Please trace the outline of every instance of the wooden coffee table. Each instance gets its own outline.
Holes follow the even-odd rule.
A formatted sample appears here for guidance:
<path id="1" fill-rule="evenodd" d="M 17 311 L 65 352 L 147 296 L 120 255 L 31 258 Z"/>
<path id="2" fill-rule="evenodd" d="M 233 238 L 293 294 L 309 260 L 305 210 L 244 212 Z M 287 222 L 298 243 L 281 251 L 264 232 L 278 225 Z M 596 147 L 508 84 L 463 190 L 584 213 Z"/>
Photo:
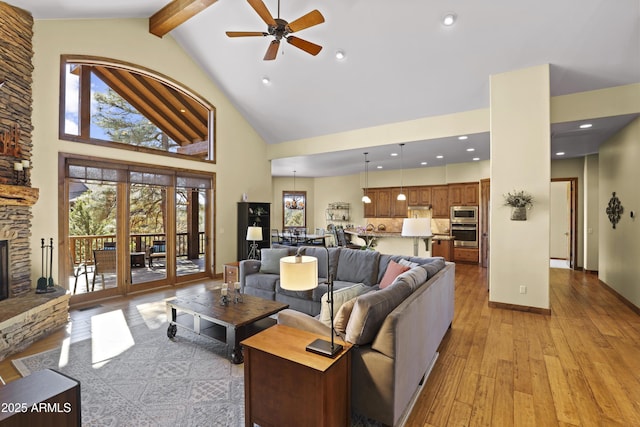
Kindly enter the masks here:
<path id="1" fill-rule="evenodd" d="M 178 325 L 201 335 L 227 343 L 231 361 L 235 364 L 243 363 L 243 356 L 240 341 L 275 324 L 275 320 L 268 317 L 288 307 L 289 305 L 245 294 L 242 295 L 242 302 L 234 303 L 234 291 L 229 291 L 230 300 L 227 305 L 221 305 L 221 292 L 219 288 L 184 297 L 179 297 L 167 301 L 167 317 L 170 323 L 167 332 L 169 338 L 175 337 Z"/>

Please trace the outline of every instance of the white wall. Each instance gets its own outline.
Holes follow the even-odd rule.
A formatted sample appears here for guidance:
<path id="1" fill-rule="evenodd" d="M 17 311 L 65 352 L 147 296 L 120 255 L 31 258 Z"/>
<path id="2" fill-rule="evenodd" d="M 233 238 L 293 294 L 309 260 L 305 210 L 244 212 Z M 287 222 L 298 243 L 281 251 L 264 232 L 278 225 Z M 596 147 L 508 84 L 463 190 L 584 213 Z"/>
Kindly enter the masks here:
<path id="1" fill-rule="evenodd" d="M 490 219 L 491 241 L 489 278 L 491 302 L 549 309 L 549 199 L 550 177 L 550 118 L 549 65 L 544 65 L 491 76 L 491 215 Z M 534 196 L 534 206 L 528 213 L 528 221 L 510 221 L 510 207 L 504 205 L 503 195 L 514 190 L 524 190 Z M 525 286 L 525 293 L 519 290 Z"/>
<path id="2" fill-rule="evenodd" d="M 599 152 L 599 261 L 598 266 L 599 278 L 636 306 L 640 307 L 640 233 L 640 220 L 629 217 L 632 210 L 637 216 L 640 211 L 640 193 L 638 186 L 640 179 L 640 119 L 637 119 L 602 146 Z M 625 212 L 614 230 L 605 212 L 605 210 L 614 191 L 621 202 Z"/>
<path id="3" fill-rule="evenodd" d="M 216 218 L 217 238 L 215 250 L 215 271 L 221 273 L 223 263 L 236 260 L 236 203 L 246 191 L 251 199 L 264 195 L 266 200 L 271 200 L 270 162 L 266 159 L 266 145 L 223 94 L 169 35 L 161 39 L 148 33 L 148 19 L 100 20 L 37 20 L 34 25 L 33 142 L 33 155 L 32 186 L 40 188 L 40 198 L 33 210 L 33 225 L 31 241 L 34 267 L 40 266 L 40 237 L 53 237 L 57 242 L 65 236 L 58 236 L 58 153 L 68 153 L 162 165 L 216 173 Z M 215 106 L 217 121 L 216 134 L 217 164 L 185 160 L 60 140 L 58 134 L 59 75 L 61 54 L 81 54 L 111 58 L 136 64 L 167 76 L 183 84 Z M 40 276 L 40 271 L 32 271 L 32 277 Z M 58 272 L 54 266 L 54 276 Z"/>
<path id="4" fill-rule="evenodd" d="M 584 218 L 584 237 L 583 266 L 585 270 L 592 271 L 597 271 L 598 267 L 599 251 L 599 241 L 598 237 L 599 233 L 599 220 L 600 212 L 598 196 L 599 194 L 599 155 L 590 155 L 585 157 L 584 170 L 584 196 L 582 204 L 579 199 L 579 205 L 583 206 Z"/>

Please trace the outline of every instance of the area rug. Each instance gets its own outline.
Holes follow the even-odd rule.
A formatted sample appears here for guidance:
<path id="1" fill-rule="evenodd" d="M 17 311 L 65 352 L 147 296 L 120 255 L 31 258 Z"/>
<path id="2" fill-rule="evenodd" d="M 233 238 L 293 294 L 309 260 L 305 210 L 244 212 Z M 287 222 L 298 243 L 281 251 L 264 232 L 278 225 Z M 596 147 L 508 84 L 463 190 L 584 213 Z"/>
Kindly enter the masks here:
<path id="1" fill-rule="evenodd" d="M 184 426 L 239 427 L 244 426 L 244 400 L 243 365 L 234 365 L 228 360 L 226 346 L 222 343 L 202 337 L 184 329 L 179 329 L 178 334 L 172 341 L 166 337 L 167 323 L 156 329 L 150 329 L 144 324 L 129 328 L 133 343 L 129 348 L 107 359 L 95 361 L 96 344 L 89 340 L 80 341 L 61 348 L 14 360 L 13 364 L 22 376 L 47 368 L 55 369 L 81 382 L 82 425 L 87 426 Z M 364 427 L 379 425 L 355 414 L 352 418 L 352 426 Z"/>

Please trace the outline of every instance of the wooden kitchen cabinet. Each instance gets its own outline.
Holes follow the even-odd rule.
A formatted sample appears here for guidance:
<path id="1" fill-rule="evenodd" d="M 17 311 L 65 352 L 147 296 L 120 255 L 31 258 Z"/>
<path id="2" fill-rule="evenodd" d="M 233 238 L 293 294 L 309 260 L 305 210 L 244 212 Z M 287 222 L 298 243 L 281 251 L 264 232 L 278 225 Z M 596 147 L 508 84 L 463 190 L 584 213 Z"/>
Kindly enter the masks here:
<path id="1" fill-rule="evenodd" d="M 453 253 L 454 240 L 436 240 L 432 240 L 431 256 L 436 257 L 443 257 L 447 261 L 454 261 L 454 251 Z"/>
<path id="2" fill-rule="evenodd" d="M 456 184 L 449 184 L 449 206 L 477 206 L 478 204 L 479 183 L 458 183 Z"/>
<path id="3" fill-rule="evenodd" d="M 398 195 L 401 193 L 400 187 L 391 189 L 391 201 L 390 199 L 391 207 L 391 216 L 397 218 L 407 218 L 407 209 L 408 207 L 407 200 L 401 201 L 397 200 Z M 407 188 L 403 188 L 403 191 L 406 197 L 407 194 Z"/>
<path id="4" fill-rule="evenodd" d="M 479 260 L 479 250 L 474 248 L 454 248 L 454 262 L 462 262 L 478 264 Z"/>
<path id="5" fill-rule="evenodd" d="M 450 218 L 449 203 L 449 186 L 445 185 L 431 187 L 432 209 L 432 218 Z"/>
<path id="6" fill-rule="evenodd" d="M 377 190 L 369 188 L 366 192 L 366 195 L 371 199 L 371 203 L 363 203 L 364 207 L 364 218 L 374 218 L 376 215 L 376 208 Z"/>
<path id="7" fill-rule="evenodd" d="M 376 198 L 372 200 L 375 205 L 375 217 L 392 217 L 391 194 L 391 188 L 378 188 L 377 191 Z"/>
<path id="8" fill-rule="evenodd" d="M 407 192 L 408 202 L 408 206 L 425 206 L 432 205 L 432 190 L 430 186 L 418 186 L 416 187 L 409 187 Z"/>

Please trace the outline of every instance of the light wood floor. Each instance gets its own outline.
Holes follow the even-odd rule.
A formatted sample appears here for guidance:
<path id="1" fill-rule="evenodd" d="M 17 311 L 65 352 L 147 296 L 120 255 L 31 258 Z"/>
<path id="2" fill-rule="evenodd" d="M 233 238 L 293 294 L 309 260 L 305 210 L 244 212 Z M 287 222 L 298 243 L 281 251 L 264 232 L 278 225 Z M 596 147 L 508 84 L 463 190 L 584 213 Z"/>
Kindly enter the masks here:
<path id="1" fill-rule="evenodd" d="M 489 308 L 486 284 L 486 271 L 480 267 L 458 264 L 456 268 L 456 299 L 454 323 L 441 345 L 440 357 L 407 422 L 408 426 L 640 426 L 640 317 L 599 284 L 595 275 L 561 269 L 550 269 L 552 316 Z M 66 337 L 74 341 L 90 338 L 90 316 L 119 308 L 131 322 L 158 309 L 158 302 L 176 294 L 191 293 L 213 285 L 209 282 L 99 303 L 101 307 L 71 312 L 70 331 L 59 331 L 33 345 L 25 351 L 9 358 L 19 357 L 58 347 Z M 8 360 L 0 362 L 0 375 L 9 382 L 20 377 Z"/>

